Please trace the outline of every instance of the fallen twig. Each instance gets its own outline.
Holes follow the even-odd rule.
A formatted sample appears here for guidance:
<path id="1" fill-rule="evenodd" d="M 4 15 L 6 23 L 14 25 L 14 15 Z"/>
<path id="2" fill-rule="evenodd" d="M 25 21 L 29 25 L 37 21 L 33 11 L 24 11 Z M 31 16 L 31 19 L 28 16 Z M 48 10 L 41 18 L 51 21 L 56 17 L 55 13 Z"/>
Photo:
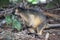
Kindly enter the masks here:
<path id="1" fill-rule="evenodd" d="M 46 33 L 45 38 L 45 40 L 48 40 L 49 36 L 49 33 Z"/>
<path id="2" fill-rule="evenodd" d="M 47 16 L 49 16 L 56 19 L 60 19 L 60 16 L 58 15 L 52 14 L 48 12 L 45 12 L 44 10 L 43 14 Z"/>
<path id="3" fill-rule="evenodd" d="M 8 14 L 12 13 L 14 8 L 10 8 L 12 9 L 8 9 L 0 12 L 0 16 L 7 14 Z"/>
<path id="4" fill-rule="evenodd" d="M 60 24 L 46 24 L 49 26 L 46 28 L 54 27 L 58 27 L 56 28 L 60 27 Z"/>

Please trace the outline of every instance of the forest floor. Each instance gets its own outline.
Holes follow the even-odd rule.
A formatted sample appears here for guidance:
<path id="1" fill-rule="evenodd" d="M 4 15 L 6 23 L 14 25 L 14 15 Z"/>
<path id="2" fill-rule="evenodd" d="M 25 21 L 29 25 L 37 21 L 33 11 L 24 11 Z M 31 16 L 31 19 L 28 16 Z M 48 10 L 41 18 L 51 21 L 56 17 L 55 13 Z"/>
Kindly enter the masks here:
<path id="1" fill-rule="evenodd" d="M 0 30 L 0 40 L 60 40 L 60 27 L 58 28 L 54 28 L 46 29 L 43 31 L 43 35 L 37 36 L 34 34 L 28 34 L 28 33 L 27 29 L 20 31 L 14 30 L 11 28 L 5 26 L 7 25 L 3 24 L 2 26 L 1 22 L 0 23 L 0 27 L 1 25 Z M 60 23 L 60 22 L 55 20 L 56 19 L 50 18 L 52 17 L 47 17 L 47 22 L 51 24 L 55 24 L 53 23 L 58 24 Z M 59 11 L 53 11 L 56 15 L 60 15 L 59 13 L 60 13 Z M 0 15 L 0 21 L 2 21 L 3 20 L 4 20 L 2 15 L 2 19 Z"/>

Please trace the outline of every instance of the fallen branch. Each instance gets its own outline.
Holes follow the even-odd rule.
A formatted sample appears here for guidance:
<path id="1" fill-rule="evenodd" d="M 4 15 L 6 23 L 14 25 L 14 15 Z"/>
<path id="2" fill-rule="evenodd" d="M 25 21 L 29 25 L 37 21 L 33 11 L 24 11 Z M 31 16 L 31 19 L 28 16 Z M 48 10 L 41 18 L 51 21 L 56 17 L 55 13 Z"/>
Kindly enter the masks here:
<path id="1" fill-rule="evenodd" d="M 58 15 L 52 14 L 48 12 L 45 12 L 44 10 L 43 14 L 47 16 L 49 16 L 56 19 L 60 19 L 60 16 Z"/>
<path id="2" fill-rule="evenodd" d="M 56 28 L 60 27 L 60 24 L 46 24 L 49 26 L 46 28 L 54 27 L 58 27 Z"/>
<path id="3" fill-rule="evenodd" d="M 0 17 L 3 15 L 12 13 L 14 8 L 10 8 L 12 9 L 8 9 L 0 12 Z"/>

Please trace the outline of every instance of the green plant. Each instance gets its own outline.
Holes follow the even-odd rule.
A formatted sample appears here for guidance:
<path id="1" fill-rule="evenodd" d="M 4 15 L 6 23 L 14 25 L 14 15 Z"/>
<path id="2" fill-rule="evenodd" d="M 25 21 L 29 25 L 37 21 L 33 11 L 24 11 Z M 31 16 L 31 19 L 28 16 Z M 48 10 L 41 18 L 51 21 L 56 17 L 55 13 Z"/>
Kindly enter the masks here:
<path id="1" fill-rule="evenodd" d="M 52 3 L 48 3 L 45 7 L 46 8 L 53 8 L 51 7 L 56 6 Z"/>
<path id="2" fill-rule="evenodd" d="M 9 4 L 9 0 L 0 0 L 0 7 L 5 6 Z"/>
<path id="3" fill-rule="evenodd" d="M 22 1 L 23 0 L 9 0 L 10 3 L 18 3 Z"/>
<path id="4" fill-rule="evenodd" d="M 38 2 L 38 0 L 28 0 L 26 1 L 33 4 L 37 4 Z"/>
<path id="5" fill-rule="evenodd" d="M 46 8 L 52 8 L 58 6 L 58 8 L 60 4 L 60 0 L 53 0 L 52 2 L 48 3 L 47 4 L 45 7 Z"/>
<path id="6" fill-rule="evenodd" d="M 10 24 L 11 24 L 12 20 L 11 22 L 11 19 L 9 15 L 6 15 L 5 18 L 7 26 Z"/>
<path id="7" fill-rule="evenodd" d="M 18 31 L 22 29 L 21 23 L 16 19 L 14 15 L 13 14 L 11 19 L 9 15 L 6 15 L 5 18 L 7 26 L 10 24 L 12 24 L 12 28 L 16 28 Z"/>
<path id="8" fill-rule="evenodd" d="M 12 28 L 16 28 L 17 30 L 21 30 L 22 29 L 21 24 L 15 17 L 16 16 L 11 16 L 13 17 L 12 20 L 13 20 L 12 23 Z"/>

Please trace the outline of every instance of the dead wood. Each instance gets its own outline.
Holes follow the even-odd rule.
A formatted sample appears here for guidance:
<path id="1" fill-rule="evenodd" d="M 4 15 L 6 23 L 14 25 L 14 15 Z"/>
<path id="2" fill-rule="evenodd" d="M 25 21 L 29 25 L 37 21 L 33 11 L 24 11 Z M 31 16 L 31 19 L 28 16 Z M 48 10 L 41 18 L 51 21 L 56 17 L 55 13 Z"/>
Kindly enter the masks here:
<path id="1" fill-rule="evenodd" d="M 50 17 L 57 19 L 60 19 L 60 16 L 55 14 L 44 11 L 43 14 Z"/>

